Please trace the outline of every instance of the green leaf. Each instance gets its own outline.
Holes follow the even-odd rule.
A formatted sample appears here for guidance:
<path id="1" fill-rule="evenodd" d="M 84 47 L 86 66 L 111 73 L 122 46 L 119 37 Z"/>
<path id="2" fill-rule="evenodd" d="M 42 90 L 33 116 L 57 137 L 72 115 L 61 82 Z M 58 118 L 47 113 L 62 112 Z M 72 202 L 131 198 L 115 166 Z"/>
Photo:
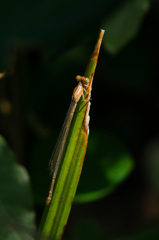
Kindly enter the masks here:
<path id="1" fill-rule="evenodd" d="M 35 216 L 33 211 L 31 210 L 32 206 L 32 198 L 30 186 L 30 182 L 28 174 L 25 169 L 16 162 L 13 154 L 2 137 L 1 135 L 0 138 L 0 194 L 0 236 L 5 240 L 9 239 L 16 240 L 32 240 L 31 234 L 35 228 L 34 221 Z"/>
<path id="2" fill-rule="evenodd" d="M 88 101 L 87 104 L 81 96 L 80 100 L 77 105 L 68 135 L 66 148 L 64 154 L 62 161 L 62 164 L 53 194 L 51 202 L 45 209 L 42 219 L 40 227 L 40 232 L 47 238 L 51 237 L 55 240 L 61 239 L 61 237 L 69 215 L 74 197 L 77 187 L 84 160 L 87 145 L 89 129 L 89 112 L 91 87 L 97 63 L 98 56 L 104 32 L 105 31 L 101 30 L 99 35 L 98 40 L 91 57 L 84 76 L 89 78 L 89 87 L 87 93 L 84 93 L 87 100 L 88 97 Z"/>
<path id="3" fill-rule="evenodd" d="M 84 165 L 84 167 L 79 184 L 76 196 L 75 197 L 75 202 L 80 202 L 93 201 L 99 199 L 108 195 L 129 175 L 133 168 L 133 160 L 130 154 L 126 149 L 122 142 L 114 136 L 110 134 L 99 131 L 94 131 L 96 132 L 91 132 L 91 135 L 89 139 L 88 148 Z"/>
<path id="4" fill-rule="evenodd" d="M 150 2 L 149 0 L 133 0 L 129 1 L 126 1 L 109 17 L 104 21 L 102 25 L 105 30 L 106 28 L 106 35 L 104 40 L 103 43 L 105 47 L 110 53 L 114 54 L 118 52 L 121 48 L 133 38 L 135 37 L 139 30 L 144 16 L 146 12 L 147 12 L 149 8 Z"/>

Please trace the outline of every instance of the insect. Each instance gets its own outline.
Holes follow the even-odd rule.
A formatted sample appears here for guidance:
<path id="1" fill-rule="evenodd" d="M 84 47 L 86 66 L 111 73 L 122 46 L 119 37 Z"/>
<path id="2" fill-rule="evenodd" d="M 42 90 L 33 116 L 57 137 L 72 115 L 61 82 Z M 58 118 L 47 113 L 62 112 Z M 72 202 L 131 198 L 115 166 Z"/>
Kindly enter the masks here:
<path id="1" fill-rule="evenodd" d="M 89 84 L 89 79 L 83 76 L 78 76 L 80 75 L 76 76 L 76 80 L 78 81 L 78 84 L 74 89 L 72 96 L 72 98 L 67 114 L 63 125 L 61 131 L 54 149 L 49 163 L 50 168 L 52 176 L 52 179 L 49 191 L 48 196 L 46 200 L 46 204 L 47 206 L 50 202 L 52 197 L 53 189 L 55 181 L 58 171 L 65 148 L 66 143 L 70 127 L 78 101 L 79 101 L 82 95 L 84 96 L 84 90 L 87 94 L 88 82 Z M 84 99 L 83 97 L 84 101 L 87 101 Z"/>

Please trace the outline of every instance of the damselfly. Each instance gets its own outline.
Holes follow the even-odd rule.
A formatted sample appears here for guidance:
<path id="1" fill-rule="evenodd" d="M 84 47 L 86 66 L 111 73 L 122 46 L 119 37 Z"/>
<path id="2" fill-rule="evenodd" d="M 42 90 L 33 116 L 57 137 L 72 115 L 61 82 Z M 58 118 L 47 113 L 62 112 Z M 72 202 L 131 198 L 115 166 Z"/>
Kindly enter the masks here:
<path id="1" fill-rule="evenodd" d="M 50 171 L 52 175 L 52 179 L 50 187 L 48 196 L 46 200 L 46 204 L 47 206 L 50 202 L 52 197 L 53 189 L 55 181 L 63 154 L 64 152 L 67 139 L 70 127 L 78 101 L 79 101 L 82 95 L 84 96 L 84 91 L 88 92 L 87 91 L 89 80 L 88 78 L 80 76 L 76 76 L 76 80 L 78 81 L 78 85 L 75 88 L 73 92 L 72 98 L 66 117 L 59 136 L 56 144 L 54 149 L 49 163 L 50 169 Z"/>

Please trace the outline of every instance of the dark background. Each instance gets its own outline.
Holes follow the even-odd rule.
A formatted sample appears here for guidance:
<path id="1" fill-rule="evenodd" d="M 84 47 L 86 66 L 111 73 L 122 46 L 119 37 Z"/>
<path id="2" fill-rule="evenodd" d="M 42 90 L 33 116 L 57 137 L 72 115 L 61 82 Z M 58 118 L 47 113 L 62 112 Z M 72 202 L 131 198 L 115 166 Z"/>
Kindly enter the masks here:
<path id="1" fill-rule="evenodd" d="M 83 171 L 77 194 L 76 204 L 73 205 L 65 233 L 65 237 L 69 239 L 116 239 L 128 234 L 128 239 L 157 239 L 158 233 L 156 226 L 159 216 L 158 194 L 159 188 L 159 118 L 158 75 L 159 35 L 158 31 L 159 21 L 159 5 L 157 1 L 151 1 L 150 5 L 138 20 L 138 7 L 129 6 L 130 12 L 126 10 L 127 16 L 123 10 L 124 20 L 120 22 L 120 14 L 129 1 L 88 1 L 72 2 L 32 1 L 1 3 L 1 12 L 0 63 L 1 72 L 5 71 L 5 75 L 0 81 L 0 130 L 14 152 L 18 161 L 27 168 L 30 175 L 35 208 L 37 214 L 36 221 L 38 226 L 40 221 L 50 181 L 47 169 L 50 156 L 66 114 L 70 102 L 73 89 L 76 85 L 75 75 L 83 75 L 98 35 L 99 29 L 104 27 L 105 33 L 93 84 L 90 118 L 90 138 Z M 78 196 L 84 196 L 87 202 L 79 203 Z M 90 199 L 87 194 L 92 192 L 96 194 Z M 102 198 L 97 194 L 98 190 L 103 191 Z M 138 6 L 140 1 L 130 1 Z M 136 20 L 138 24 L 133 27 Z M 132 28 L 132 34 L 128 34 Z"/>

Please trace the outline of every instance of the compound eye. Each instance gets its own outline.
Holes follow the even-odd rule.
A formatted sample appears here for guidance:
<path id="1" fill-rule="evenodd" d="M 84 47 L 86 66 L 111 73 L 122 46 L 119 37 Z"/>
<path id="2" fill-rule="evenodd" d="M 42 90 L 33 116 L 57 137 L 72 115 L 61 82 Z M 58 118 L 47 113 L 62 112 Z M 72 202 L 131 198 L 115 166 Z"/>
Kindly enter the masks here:
<path id="1" fill-rule="evenodd" d="M 88 83 L 89 83 L 89 78 L 85 78 L 85 82 Z"/>

